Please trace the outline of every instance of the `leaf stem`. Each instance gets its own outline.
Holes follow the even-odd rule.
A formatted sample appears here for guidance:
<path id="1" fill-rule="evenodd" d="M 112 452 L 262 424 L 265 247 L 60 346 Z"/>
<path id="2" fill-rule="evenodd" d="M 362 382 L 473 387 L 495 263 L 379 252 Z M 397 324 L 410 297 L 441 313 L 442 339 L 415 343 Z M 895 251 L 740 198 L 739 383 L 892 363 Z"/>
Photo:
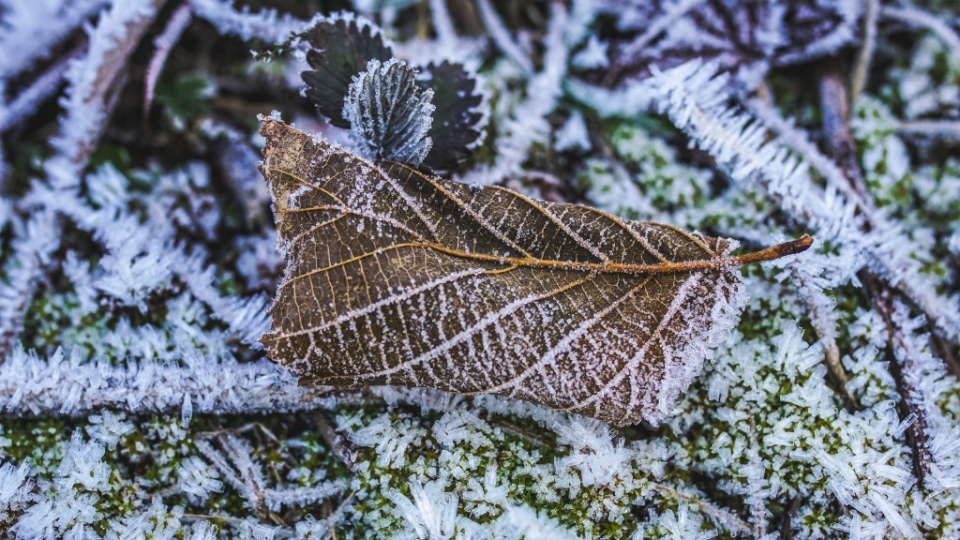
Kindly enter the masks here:
<path id="1" fill-rule="evenodd" d="M 735 257 L 734 260 L 739 264 L 748 264 L 758 262 L 772 261 L 783 257 L 800 253 L 807 250 L 813 244 L 813 238 L 809 235 L 805 235 L 800 238 L 795 240 L 778 244 L 759 251 Z"/>

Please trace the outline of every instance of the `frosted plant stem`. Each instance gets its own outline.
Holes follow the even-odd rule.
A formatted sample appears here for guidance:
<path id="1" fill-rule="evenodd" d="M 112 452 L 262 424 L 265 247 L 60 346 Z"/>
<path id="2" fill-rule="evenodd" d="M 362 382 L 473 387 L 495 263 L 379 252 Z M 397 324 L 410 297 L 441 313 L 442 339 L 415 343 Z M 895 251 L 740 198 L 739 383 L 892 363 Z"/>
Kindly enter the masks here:
<path id="1" fill-rule="evenodd" d="M 4 107 L 0 108 L 0 133 L 5 132 L 28 116 L 35 112 L 45 101 L 57 92 L 69 67 L 71 61 L 80 56 L 83 50 L 79 47 L 71 51 L 41 75 L 27 88 L 19 93 L 14 101 Z"/>
<path id="2" fill-rule="evenodd" d="M 280 43 L 290 38 L 291 34 L 298 32 L 305 27 L 305 22 L 287 14 L 279 15 L 275 9 L 266 9 L 256 12 L 250 12 L 249 8 L 238 10 L 234 8 L 232 0 L 190 0 L 189 4 L 195 16 L 206 20 L 215 26 L 221 34 L 233 34 L 246 41 L 257 37 L 270 44 Z"/>
<path id="3" fill-rule="evenodd" d="M 155 87 L 169 54 L 192 19 L 190 7 L 185 4 L 179 7 L 171 17 L 162 33 L 154 41 L 155 50 L 147 68 L 144 85 L 143 120 L 145 131 L 149 133 L 149 113 L 153 102 Z"/>
<path id="4" fill-rule="evenodd" d="M 441 47 L 455 47 L 458 40 L 457 34 L 447 6 L 447 0 L 430 0 L 429 4 L 431 12 L 431 18 L 434 29 L 437 34 L 437 39 Z"/>
<path id="5" fill-rule="evenodd" d="M 899 132 L 951 139 L 960 140 L 960 122 L 956 121 L 936 121 L 932 120 L 928 121 L 921 120 L 919 121 L 905 121 L 897 123 L 894 127 Z"/>
<path id="6" fill-rule="evenodd" d="M 950 50 L 950 56 L 955 60 L 960 59 L 960 36 L 946 23 L 944 18 L 937 16 L 913 6 L 906 7 L 882 6 L 880 13 L 887 18 L 907 22 L 911 24 L 927 28 L 937 36 Z"/>
<path id="7" fill-rule="evenodd" d="M 699 498 L 689 496 L 667 486 L 657 483 L 651 483 L 654 489 L 674 499 L 683 501 L 697 506 L 706 514 L 713 516 L 730 525 L 733 530 L 750 534 L 755 531 L 749 524 L 734 514 Z"/>
<path id="8" fill-rule="evenodd" d="M 648 25 L 646 30 L 637 38 L 623 48 L 621 58 L 628 62 L 633 61 L 635 56 L 639 54 L 642 49 L 692 9 L 702 4 L 706 0 L 681 0 L 676 3 L 668 7 L 667 11 Z M 618 64 L 622 63 L 618 60 Z"/>
<path id="9" fill-rule="evenodd" d="M 765 536 L 767 526 L 763 496 L 763 484 L 762 465 L 759 449 L 754 418 L 755 413 L 751 409 L 749 419 L 749 448 L 748 453 L 749 462 L 748 487 L 754 491 L 747 498 L 748 504 L 752 498 L 751 511 L 754 522 L 753 534 L 758 539 Z"/>
<path id="10" fill-rule="evenodd" d="M 335 418 L 323 411 L 318 410 L 309 415 L 317 429 L 318 433 L 339 461 L 344 464 L 347 468 L 351 468 L 355 465 L 358 455 L 358 449 L 354 444 L 337 430 L 337 426 Z"/>
<path id="11" fill-rule="evenodd" d="M 836 342 L 837 329 L 834 319 L 829 311 L 828 303 L 822 290 L 811 282 L 809 273 L 805 269 L 803 264 L 797 261 L 792 261 L 788 266 L 792 281 L 797 287 L 800 299 L 808 313 L 818 339 L 822 343 L 828 369 L 835 379 L 844 400 L 855 410 L 859 410 L 860 406 L 855 397 L 850 394 L 846 387 L 848 379 L 846 373 L 841 364 L 839 349 Z"/>
<path id="12" fill-rule="evenodd" d="M 298 386 L 295 375 L 264 359 L 253 363 L 208 360 L 201 357 L 188 358 L 182 366 L 143 361 L 116 366 L 105 360 L 84 361 L 78 353 L 68 357 L 60 350 L 46 360 L 15 347 L 0 366 L 0 414 L 14 416 L 55 417 L 80 417 L 104 409 L 120 410 L 135 413 L 177 413 L 188 401 L 197 413 L 238 414 L 286 412 L 331 408 L 338 402 L 331 388 L 317 386 Z"/>
<path id="13" fill-rule="evenodd" d="M 825 163 L 817 166 L 820 171 L 831 163 L 838 164 L 844 177 L 843 183 L 849 185 L 860 198 L 858 203 L 863 212 L 865 206 L 870 205 L 868 220 L 874 221 L 872 202 L 857 155 L 856 145 L 850 127 L 850 106 L 852 99 L 847 91 L 845 71 L 836 59 L 831 59 L 825 62 L 821 73 L 819 86 L 822 121 L 822 131 L 826 137 L 829 156 Z M 810 154 L 819 154 L 815 146 L 811 150 Z M 804 157 L 809 161 L 814 157 L 804 153 Z"/>
<path id="14" fill-rule="evenodd" d="M 90 45 L 86 57 L 78 59 L 71 65 L 67 76 L 71 84 L 64 102 L 65 113 L 60 122 L 61 132 L 51 143 L 60 154 L 48 160 L 45 167 L 52 187 L 58 190 L 68 190 L 78 185 L 80 173 L 86 165 L 89 155 L 94 149 L 110 112 L 114 96 L 125 71 L 128 59 L 152 23 L 157 11 L 163 6 L 166 0 L 152 0 L 138 4 L 132 3 L 121 8 L 116 6 L 102 15 L 97 27 L 90 32 Z"/>
<path id="15" fill-rule="evenodd" d="M 27 1 L 4 3 L 4 23 L 0 29 L 0 49 L 6 52 L 0 60 L 0 80 L 8 78 L 31 67 L 36 60 L 43 58 L 70 34 L 98 11 L 107 2 L 104 0 L 75 0 L 63 3 L 59 8 L 49 11 L 44 10 L 43 3 L 39 6 Z M 14 16 L 24 20 L 9 20 L 10 15 L 8 5 L 18 14 Z"/>
<path id="16" fill-rule="evenodd" d="M 489 0 L 478 0 L 477 3 L 481 17 L 490 34 L 495 44 L 529 76 L 534 73 L 533 65 L 531 59 L 522 50 L 518 44 L 512 38 L 509 30 L 504 23 Z"/>
<path id="17" fill-rule="evenodd" d="M 929 447 L 930 431 L 930 420 L 924 406 L 926 398 L 920 390 L 913 385 L 910 376 L 916 369 L 914 356 L 918 353 L 908 346 L 900 329 L 894 322 L 894 300 L 892 292 L 881 284 L 871 280 L 868 284 L 874 305 L 884 322 L 889 336 L 888 347 L 895 361 L 890 363 L 890 372 L 894 379 L 901 398 L 900 404 L 905 412 L 902 416 L 908 418 L 912 416 L 915 418 L 906 431 L 908 441 L 913 451 L 914 471 L 917 478 L 918 489 L 923 490 L 926 478 L 930 473 L 930 468 L 934 461 Z"/>
<path id="18" fill-rule="evenodd" d="M 774 108 L 761 100 L 755 98 L 744 101 L 750 111 L 781 137 L 779 141 L 794 150 L 806 161 L 823 176 L 829 185 L 836 188 L 854 204 L 872 222 L 874 210 L 850 182 L 843 170 L 831 159 L 823 155 L 808 138 L 806 133 L 784 120 Z"/>
<path id="19" fill-rule="evenodd" d="M 879 0 L 867 0 L 863 23 L 864 27 L 863 34 L 863 43 L 860 49 L 854 74 L 851 84 L 850 99 L 850 103 L 855 102 L 865 87 L 869 73 L 869 69 L 876 45 L 877 22 L 879 17 L 880 8 L 880 4 Z"/>

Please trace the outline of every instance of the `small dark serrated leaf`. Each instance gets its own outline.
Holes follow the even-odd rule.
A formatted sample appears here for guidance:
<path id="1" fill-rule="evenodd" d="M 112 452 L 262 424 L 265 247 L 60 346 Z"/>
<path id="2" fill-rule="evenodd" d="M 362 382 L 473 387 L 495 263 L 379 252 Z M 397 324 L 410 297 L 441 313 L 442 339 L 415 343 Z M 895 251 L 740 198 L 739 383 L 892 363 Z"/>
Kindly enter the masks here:
<path id="1" fill-rule="evenodd" d="M 484 115 L 476 108 L 482 103 L 482 96 L 476 93 L 476 79 L 459 64 L 445 61 L 439 65 L 430 64 L 424 71 L 430 77 L 419 81 L 421 88 L 434 90 L 434 96 L 432 101 L 436 108 L 432 127 L 429 134 L 433 141 L 433 149 L 424 161 L 425 165 L 437 170 L 451 170 L 471 156 L 473 150 L 469 147 L 481 138 L 479 123 Z"/>
<path id="2" fill-rule="evenodd" d="M 384 63 L 374 59 L 369 63 L 368 69 L 356 77 L 350 87 L 344 106 L 344 117 L 349 121 L 351 132 L 365 154 L 373 159 L 387 159 L 418 166 L 430 151 L 432 144 L 429 135 L 434 107 L 430 102 L 434 92 L 429 89 L 421 90 L 416 82 L 417 70 L 400 60 L 392 59 Z"/>
<path id="3" fill-rule="evenodd" d="M 333 125 L 343 128 L 349 128 L 351 123 L 343 117 L 344 101 L 353 77 L 366 70 L 369 60 L 386 61 L 393 56 L 392 50 L 385 44 L 380 33 L 369 25 L 358 25 L 357 21 L 352 19 L 340 19 L 334 21 L 324 20 L 303 33 L 302 37 L 313 48 L 307 52 L 306 59 L 312 70 L 302 72 L 301 77 L 307 86 L 306 95 L 330 121 Z"/>

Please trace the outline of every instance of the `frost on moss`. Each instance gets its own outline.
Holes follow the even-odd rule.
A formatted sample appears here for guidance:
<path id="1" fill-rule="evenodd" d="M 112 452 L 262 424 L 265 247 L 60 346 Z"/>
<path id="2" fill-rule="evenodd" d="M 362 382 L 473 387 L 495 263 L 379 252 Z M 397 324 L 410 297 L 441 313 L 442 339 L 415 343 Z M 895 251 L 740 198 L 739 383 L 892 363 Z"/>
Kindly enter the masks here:
<path id="1" fill-rule="evenodd" d="M 0 536 L 6 538 L 606 538 L 960 538 L 960 387 L 957 382 L 960 246 L 960 70 L 955 6 L 939 1 L 931 9 L 882 2 L 869 14 L 860 2 L 631 2 L 616 0 L 524 3 L 508 10 L 503 2 L 353 2 L 409 65 L 438 66 L 453 60 L 478 81 L 457 111 L 487 133 L 449 167 L 466 183 L 505 185 L 541 199 L 583 203 L 629 218 L 655 220 L 759 245 L 813 232 L 818 242 L 803 258 L 744 269 L 749 304 L 737 326 L 659 429 L 641 425 L 622 429 L 510 399 L 385 388 L 337 393 L 306 385 L 264 358 L 256 342 L 269 323 L 266 307 L 282 269 L 261 177 L 255 115 L 275 110 L 301 127 L 348 145 L 351 132 L 326 122 L 299 94 L 306 47 L 294 35 L 312 25 L 303 3 L 278 1 L 257 10 L 225 0 L 190 0 L 188 23 L 176 45 L 155 46 L 150 38 L 174 23 L 160 1 L 0 2 L 0 44 L 17 53 L 0 60 Z M 825 84 L 863 74 L 858 96 Z M 272 48 L 270 66 L 250 59 L 250 48 Z M 410 140 L 412 156 L 425 152 L 421 130 Z M 147 65 L 165 65 L 158 79 L 142 80 Z M 458 85 L 447 85 L 442 103 L 452 108 Z M 846 157 L 828 140 L 850 145 Z M 835 59 L 855 59 L 848 73 Z M 144 114 L 144 95 L 157 97 Z"/>

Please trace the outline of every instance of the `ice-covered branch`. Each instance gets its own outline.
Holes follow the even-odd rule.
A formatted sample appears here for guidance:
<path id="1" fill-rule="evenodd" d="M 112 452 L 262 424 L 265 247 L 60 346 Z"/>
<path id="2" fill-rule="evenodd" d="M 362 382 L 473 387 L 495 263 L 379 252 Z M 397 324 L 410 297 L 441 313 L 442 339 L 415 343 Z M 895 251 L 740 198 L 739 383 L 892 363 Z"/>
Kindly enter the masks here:
<path id="1" fill-rule="evenodd" d="M 13 101 L 5 106 L 0 106 L 0 133 L 4 132 L 37 110 L 43 102 L 57 92 L 71 62 L 80 55 L 81 49 L 76 49 L 56 63 L 41 75 L 27 88 L 19 93 Z"/>
<path id="2" fill-rule="evenodd" d="M 649 24 L 642 34 L 623 48 L 620 58 L 618 62 L 628 64 L 633 61 L 635 56 L 661 33 L 675 23 L 692 9 L 703 3 L 706 0 L 681 0 L 668 7 L 662 15 Z"/>
<path id="3" fill-rule="evenodd" d="M 44 58 L 60 42 L 105 4 L 107 0 L 38 0 L 40 1 L 4 3 L 3 17 L 0 21 L 0 50 L 6 51 L 0 58 L 0 80 L 4 80 L 30 67 L 36 60 Z"/>
<path id="4" fill-rule="evenodd" d="M 455 47 L 458 40 L 456 30 L 447 7 L 447 0 L 430 0 L 431 18 L 434 29 L 435 29 L 440 47 Z"/>
<path id="5" fill-rule="evenodd" d="M 61 102 L 66 111 L 60 121 L 61 131 L 50 143 L 59 154 L 47 161 L 45 168 L 51 185 L 56 188 L 69 188 L 79 184 L 79 176 L 98 140 L 119 81 L 125 69 L 127 60 L 152 22 L 156 12 L 165 0 L 131 0 L 117 3 L 102 13 L 96 27 L 88 30 L 89 47 L 86 55 L 73 61 L 67 73 L 69 85 L 66 95 Z"/>
<path id="6" fill-rule="evenodd" d="M 960 309 L 957 298 L 942 298 L 919 272 L 920 265 L 903 246 L 904 239 L 899 229 L 873 213 L 870 207 L 849 184 L 837 166 L 818 152 L 804 137 L 796 135 L 784 121 L 775 123 L 787 137 L 768 141 L 770 125 L 727 105 L 732 98 L 727 75 L 716 75 L 716 67 L 693 61 L 652 77 L 651 86 L 659 92 L 658 106 L 704 150 L 710 153 L 735 181 L 758 187 L 770 195 L 785 211 L 818 232 L 819 238 L 836 242 L 850 255 L 864 253 L 871 268 L 899 289 L 922 309 L 937 326 L 953 339 L 960 337 Z M 827 190 L 814 185 L 803 162 L 794 156 L 794 152 L 810 159 L 810 164 L 827 179 Z"/>
<path id="7" fill-rule="evenodd" d="M 198 353 L 185 357 L 180 365 L 147 361 L 130 361 L 121 366 L 103 360 L 85 361 L 79 351 L 69 355 L 60 350 L 48 358 L 42 358 L 16 347 L 0 366 L 0 414 L 23 416 L 84 416 L 102 409 L 114 409 L 137 413 L 169 413 L 187 410 L 205 413 L 225 414 L 274 413 L 332 407 L 337 401 L 328 387 L 298 386 L 296 376 L 266 360 L 250 363 L 205 358 Z"/>
<path id="8" fill-rule="evenodd" d="M 147 69 L 144 80 L 144 96 L 143 111 L 145 123 L 148 117 L 153 100 L 155 87 L 167 58 L 170 52 L 192 19 L 190 7 L 186 5 L 182 5 L 174 12 L 163 31 L 154 41 L 155 50 Z"/>
<path id="9" fill-rule="evenodd" d="M 534 73 L 533 64 L 529 57 L 512 38 L 509 30 L 497 13 L 490 0 L 478 0 L 478 6 L 480 15 L 489 33 L 491 38 L 497 46 L 503 52 L 524 71 L 524 73 L 529 75 Z"/>
<path id="10" fill-rule="evenodd" d="M 907 433 L 914 451 L 914 458 L 919 486 L 939 490 L 960 487 L 960 459 L 952 452 L 943 452 L 944 447 L 958 447 L 957 437 L 960 432 L 950 419 L 944 416 L 936 401 L 937 397 L 957 382 L 951 377 L 947 377 L 943 362 L 931 354 L 927 335 L 918 334 L 927 324 L 923 317 L 911 318 L 909 308 L 898 300 L 893 299 L 889 291 L 874 288 L 875 304 L 886 324 L 891 350 L 896 361 L 896 369 L 892 369 L 909 415 L 913 419 L 907 427 Z"/>
<path id="11" fill-rule="evenodd" d="M 584 9 L 576 4 L 573 11 L 581 16 L 572 19 L 562 3 L 553 3 L 547 34 L 543 42 L 546 49 L 542 69 L 529 79 L 526 99 L 515 106 L 512 117 L 507 119 L 503 128 L 506 134 L 496 140 L 497 160 L 491 167 L 479 167 L 459 179 L 464 182 L 487 185 L 499 182 L 505 177 L 521 174 L 521 164 L 527 159 L 530 147 L 536 142 L 545 140 L 550 134 L 550 126 L 544 117 L 554 110 L 557 100 L 562 93 L 562 83 L 567 73 L 570 50 L 584 31 L 584 25 L 588 24 L 593 16 L 583 16 Z"/>
<path id="12" fill-rule="evenodd" d="M 249 7 L 244 6 L 240 11 L 233 7 L 234 2 L 230 0 L 190 0 L 190 5 L 195 15 L 210 22 L 223 34 L 233 34 L 245 41 L 257 38 L 271 44 L 282 42 L 290 38 L 292 34 L 301 31 L 305 26 L 305 22 L 285 13 L 281 15 L 274 9 L 266 9 L 256 12 L 251 12 Z"/>
<path id="13" fill-rule="evenodd" d="M 960 37 L 943 18 L 927 12 L 913 6 L 898 7 L 894 6 L 883 6 L 880 12 L 884 17 L 894 20 L 907 22 L 911 24 L 927 28 L 937 36 L 950 49 L 950 57 L 955 60 L 960 58 Z"/>

